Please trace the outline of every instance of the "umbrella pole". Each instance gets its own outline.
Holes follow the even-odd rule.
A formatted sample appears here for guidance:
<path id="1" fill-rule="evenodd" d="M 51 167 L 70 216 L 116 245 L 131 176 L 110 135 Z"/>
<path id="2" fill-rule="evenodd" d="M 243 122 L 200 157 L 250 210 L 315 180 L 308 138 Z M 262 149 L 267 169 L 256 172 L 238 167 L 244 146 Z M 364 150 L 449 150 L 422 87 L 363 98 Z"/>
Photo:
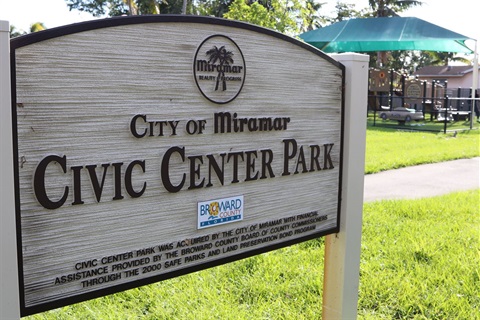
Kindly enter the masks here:
<path id="1" fill-rule="evenodd" d="M 478 61 L 477 40 L 475 40 L 474 58 L 473 71 L 472 87 L 471 92 L 471 103 L 470 124 L 470 129 L 473 129 L 473 123 L 475 107 L 475 104 L 478 103 L 480 109 L 480 101 L 477 102 L 475 99 L 475 94 L 478 87 Z"/>

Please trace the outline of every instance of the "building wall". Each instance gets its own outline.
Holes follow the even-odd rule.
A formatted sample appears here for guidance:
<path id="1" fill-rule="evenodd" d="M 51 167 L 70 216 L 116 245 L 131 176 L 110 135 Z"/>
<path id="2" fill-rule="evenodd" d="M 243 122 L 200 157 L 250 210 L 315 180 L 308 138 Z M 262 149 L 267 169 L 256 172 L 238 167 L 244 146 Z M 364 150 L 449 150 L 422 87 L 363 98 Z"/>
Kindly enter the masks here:
<path id="1" fill-rule="evenodd" d="M 471 73 L 466 74 L 462 77 L 446 77 L 442 78 L 448 80 L 448 88 L 471 88 L 472 86 L 473 72 L 469 72 Z M 441 75 L 433 77 L 429 77 L 419 76 L 420 81 L 421 80 L 426 80 L 430 82 L 434 79 L 438 79 L 443 77 Z M 479 78 L 478 82 L 480 86 L 480 71 L 479 73 Z"/>

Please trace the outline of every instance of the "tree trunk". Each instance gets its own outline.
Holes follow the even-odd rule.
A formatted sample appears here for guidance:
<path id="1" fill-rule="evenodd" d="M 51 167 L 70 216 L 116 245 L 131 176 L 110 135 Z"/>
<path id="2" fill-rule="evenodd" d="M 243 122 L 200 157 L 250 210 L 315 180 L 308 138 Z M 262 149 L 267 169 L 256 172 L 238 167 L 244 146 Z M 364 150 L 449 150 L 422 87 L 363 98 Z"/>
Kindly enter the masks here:
<path id="1" fill-rule="evenodd" d="M 185 15 L 186 13 L 187 4 L 187 0 L 183 0 L 182 9 L 182 14 Z"/>
<path id="2" fill-rule="evenodd" d="M 127 0 L 127 2 L 129 9 L 129 15 L 137 15 L 137 14 L 134 4 L 134 0 Z"/>
<path id="3" fill-rule="evenodd" d="M 387 52 L 383 51 L 379 51 L 378 53 L 377 51 L 377 57 L 376 66 L 379 68 L 384 67 L 386 64 L 386 60 Z"/>

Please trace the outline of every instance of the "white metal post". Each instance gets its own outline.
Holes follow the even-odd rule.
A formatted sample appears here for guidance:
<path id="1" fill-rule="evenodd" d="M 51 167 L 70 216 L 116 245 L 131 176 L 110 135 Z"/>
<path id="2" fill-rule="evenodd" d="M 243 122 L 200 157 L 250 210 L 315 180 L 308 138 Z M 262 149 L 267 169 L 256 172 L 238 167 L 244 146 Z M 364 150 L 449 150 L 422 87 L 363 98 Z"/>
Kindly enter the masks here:
<path id="1" fill-rule="evenodd" d="M 475 110 L 475 105 L 476 103 L 479 109 L 480 107 L 480 101 L 475 100 L 476 96 L 475 94 L 478 87 L 478 43 L 476 39 L 475 41 L 474 57 L 473 64 L 472 82 L 471 97 L 471 102 L 470 125 L 470 129 L 473 129 L 474 116 Z"/>
<path id="2" fill-rule="evenodd" d="M 365 55 L 351 53 L 330 55 L 346 67 L 345 81 L 345 120 L 343 166 L 341 215 L 340 222 L 340 233 L 328 235 L 325 240 L 325 258 L 322 320 L 337 319 L 356 319 L 357 313 L 362 223 L 364 179 L 366 133 L 366 124 L 368 84 L 368 68 L 369 58 Z"/>
<path id="3" fill-rule="evenodd" d="M 0 301 L 0 320 L 20 319 L 20 313 L 18 275 L 15 218 L 14 179 L 13 166 L 13 153 L 11 105 L 10 64 L 9 35 L 9 23 L 6 21 L 0 21 L 0 187 Z"/>

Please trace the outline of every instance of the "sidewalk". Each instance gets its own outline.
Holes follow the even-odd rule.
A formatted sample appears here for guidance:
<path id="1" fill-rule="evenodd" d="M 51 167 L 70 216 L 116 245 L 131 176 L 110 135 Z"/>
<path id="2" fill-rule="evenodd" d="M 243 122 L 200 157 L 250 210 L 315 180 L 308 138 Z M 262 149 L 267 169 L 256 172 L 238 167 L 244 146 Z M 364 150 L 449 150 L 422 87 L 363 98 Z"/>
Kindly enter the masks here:
<path id="1" fill-rule="evenodd" d="M 436 196 L 459 191 L 475 189 L 480 188 L 480 157 L 470 159 L 464 159 L 432 164 L 421 165 L 382 172 L 375 174 L 365 175 L 364 188 L 364 202 L 392 199 L 411 199 Z"/>

